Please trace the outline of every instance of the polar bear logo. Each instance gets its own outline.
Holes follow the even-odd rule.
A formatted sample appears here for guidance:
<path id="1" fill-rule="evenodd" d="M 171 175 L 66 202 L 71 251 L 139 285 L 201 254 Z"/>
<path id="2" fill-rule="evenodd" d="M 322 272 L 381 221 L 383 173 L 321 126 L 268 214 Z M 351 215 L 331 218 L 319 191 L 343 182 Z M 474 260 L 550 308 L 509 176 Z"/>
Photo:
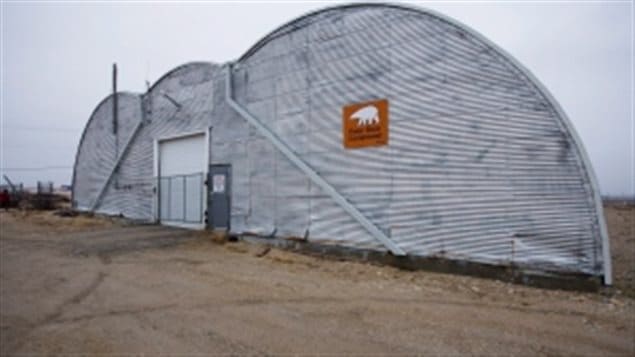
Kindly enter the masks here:
<path id="1" fill-rule="evenodd" d="M 369 105 L 360 109 L 353 113 L 350 117 L 351 120 L 357 120 L 357 127 L 374 124 L 378 124 L 380 121 L 378 110 L 374 105 Z"/>

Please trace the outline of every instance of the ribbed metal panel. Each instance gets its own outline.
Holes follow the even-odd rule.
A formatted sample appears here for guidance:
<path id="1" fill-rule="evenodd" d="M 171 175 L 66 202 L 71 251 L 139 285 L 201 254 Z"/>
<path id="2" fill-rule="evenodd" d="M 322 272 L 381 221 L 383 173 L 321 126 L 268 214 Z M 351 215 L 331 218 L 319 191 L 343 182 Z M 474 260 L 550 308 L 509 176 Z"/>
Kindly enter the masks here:
<path id="1" fill-rule="evenodd" d="M 141 116 L 141 99 L 139 95 L 130 93 L 118 93 L 119 114 L 118 119 L 118 128 L 116 134 L 113 125 L 113 95 L 109 96 L 102 101 L 93 112 L 88 122 L 79 145 L 75 165 L 73 179 L 73 197 L 75 207 L 81 210 L 90 210 L 113 168 L 117 157 L 123 148 L 124 143 L 128 141 L 133 128 Z"/>
<path id="2" fill-rule="evenodd" d="M 411 255 L 447 257 L 487 263 L 528 265 L 535 268 L 601 274 L 607 250 L 603 248 L 603 218 L 597 200 L 596 186 L 585 155 L 561 110 L 530 74 L 500 50 L 471 31 L 435 14 L 403 7 L 374 4 L 343 6 L 319 11 L 290 22 L 266 36 L 236 62 L 231 73 L 234 99 L 267 127 L 397 245 Z M 232 164 L 232 202 L 231 223 L 233 231 L 288 236 L 307 236 L 314 241 L 385 250 L 366 230 L 226 103 L 224 81 L 227 68 L 199 62 L 177 68 L 163 77 L 146 95 L 129 97 L 129 106 L 143 107 L 134 118 L 145 122 L 123 162 L 115 184 L 109 186 L 99 210 L 152 220 L 156 179 L 153 175 L 153 139 L 211 127 L 210 164 Z M 87 127 L 78 154 L 74 192 L 78 208 L 87 207 L 115 159 L 114 138 L 108 137 L 109 105 L 107 100 L 96 109 Z M 381 98 L 389 99 L 390 123 L 389 145 L 347 151 L 342 144 L 341 112 L 343 105 Z M 179 110 L 171 100 L 183 104 Z M 123 128 L 136 121 L 124 121 Z"/>
<path id="3" fill-rule="evenodd" d="M 503 55 L 467 31 L 430 14 L 395 7 L 354 6 L 323 11 L 277 29 L 241 58 L 234 73 L 235 99 L 270 128 L 366 216 L 410 254 L 447 257 L 484 262 L 526 264 L 548 268 L 601 274 L 600 235 L 591 189 L 575 144 L 554 109 L 534 84 Z M 302 236 L 308 228 L 312 241 L 336 241 L 340 244 L 381 249 L 363 229 L 265 142 L 247 148 L 251 183 L 250 208 L 245 227 Z M 386 97 L 390 102 L 390 133 L 389 146 L 345 151 L 341 140 L 341 109 L 345 104 Z"/>
<path id="4" fill-rule="evenodd" d="M 155 216 L 155 197 L 157 190 L 157 179 L 154 175 L 154 140 L 169 136 L 198 131 L 205 131 L 210 124 L 213 105 L 213 76 L 218 67 L 210 63 L 192 63 L 176 68 L 157 81 L 149 91 L 142 95 L 128 95 L 119 100 L 120 112 L 120 136 L 129 135 L 136 123 L 143 120 L 143 124 L 137 136 L 131 145 L 111 183 L 106 190 L 103 200 L 97 208 L 97 212 L 112 214 L 122 214 L 127 217 L 143 220 L 153 220 Z M 109 133 L 112 116 L 112 104 L 110 100 L 105 100 L 92 115 L 79 148 L 75 174 L 74 196 L 79 209 L 87 209 L 94 200 L 94 196 L 112 168 L 114 161 L 114 140 Z M 122 136 L 118 143 L 126 142 Z M 174 104 L 172 100 L 180 104 L 180 108 Z"/>

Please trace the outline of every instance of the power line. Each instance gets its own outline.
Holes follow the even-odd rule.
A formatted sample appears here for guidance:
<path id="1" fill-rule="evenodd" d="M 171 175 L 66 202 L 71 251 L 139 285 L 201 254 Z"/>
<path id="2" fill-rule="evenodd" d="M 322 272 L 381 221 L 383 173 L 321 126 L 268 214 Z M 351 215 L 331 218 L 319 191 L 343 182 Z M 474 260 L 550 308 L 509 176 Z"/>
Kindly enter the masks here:
<path id="1" fill-rule="evenodd" d="M 69 166 L 47 166 L 43 167 L 24 167 L 20 168 L 16 167 L 4 168 L 0 168 L 0 171 L 38 171 L 55 170 L 70 169 L 73 167 Z"/>
<path id="2" fill-rule="evenodd" d="M 36 131 L 43 132 L 61 132 L 74 133 L 78 133 L 82 130 L 80 129 L 63 128 L 53 127 L 37 127 L 19 126 L 6 125 L 2 126 L 3 131 L 7 129 L 16 130 Z"/>
<path id="3" fill-rule="evenodd" d="M 6 150 L 17 149 L 15 150 L 32 149 L 35 147 L 32 145 L 18 145 L 14 146 L 0 146 L 1 149 Z M 52 150 L 50 149 L 57 150 L 70 150 L 70 149 L 74 150 L 76 149 L 76 145 L 70 144 L 67 146 L 47 146 L 46 150 Z"/>

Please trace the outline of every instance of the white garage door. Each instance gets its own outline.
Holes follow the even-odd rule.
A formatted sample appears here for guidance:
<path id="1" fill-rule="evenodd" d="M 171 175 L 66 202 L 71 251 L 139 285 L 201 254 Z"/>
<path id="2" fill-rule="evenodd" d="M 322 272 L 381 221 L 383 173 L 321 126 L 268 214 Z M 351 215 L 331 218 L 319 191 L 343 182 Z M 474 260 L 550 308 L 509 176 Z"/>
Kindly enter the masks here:
<path id="1" fill-rule="evenodd" d="M 159 217 L 162 222 L 168 224 L 199 224 L 203 222 L 204 184 L 204 172 L 207 165 L 205 151 L 205 135 L 202 134 L 175 139 L 165 140 L 159 142 L 159 199 Z"/>

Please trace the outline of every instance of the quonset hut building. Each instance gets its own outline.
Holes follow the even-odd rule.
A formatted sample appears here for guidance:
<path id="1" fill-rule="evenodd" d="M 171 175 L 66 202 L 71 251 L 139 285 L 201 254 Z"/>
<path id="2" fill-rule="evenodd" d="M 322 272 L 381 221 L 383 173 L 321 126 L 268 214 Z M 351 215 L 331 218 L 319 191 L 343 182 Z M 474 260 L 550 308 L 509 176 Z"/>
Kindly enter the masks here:
<path id="1" fill-rule="evenodd" d="M 391 252 L 396 255 L 434 257 L 602 277 L 607 285 L 612 282 L 608 240 L 598 186 L 581 142 L 560 106 L 531 73 L 501 49 L 471 29 L 437 13 L 399 5 L 357 4 L 322 9 L 291 21 L 270 32 L 236 61 L 222 65 L 190 62 L 167 73 L 143 94 L 117 92 L 99 103 L 89 119 L 79 145 L 73 175 L 73 205 L 78 209 L 185 227 L 223 229 L 236 233 L 303 237 L 312 242 Z"/>

